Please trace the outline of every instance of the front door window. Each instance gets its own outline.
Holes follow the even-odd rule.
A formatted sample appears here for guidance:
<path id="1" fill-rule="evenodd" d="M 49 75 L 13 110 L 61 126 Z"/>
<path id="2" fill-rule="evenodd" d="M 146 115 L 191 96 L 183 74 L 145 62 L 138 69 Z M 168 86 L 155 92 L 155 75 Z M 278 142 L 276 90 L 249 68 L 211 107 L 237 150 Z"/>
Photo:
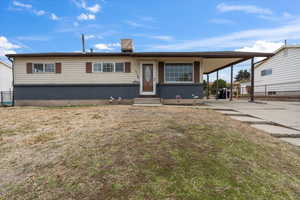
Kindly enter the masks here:
<path id="1" fill-rule="evenodd" d="M 154 68 L 153 64 L 143 64 L 142 67 L 143 89 L 142 87 L 143 91 L 143 92 L 148 93 L 153 93 L 154 89 L 153 78 L 154 78 L 153 76 Z"/>

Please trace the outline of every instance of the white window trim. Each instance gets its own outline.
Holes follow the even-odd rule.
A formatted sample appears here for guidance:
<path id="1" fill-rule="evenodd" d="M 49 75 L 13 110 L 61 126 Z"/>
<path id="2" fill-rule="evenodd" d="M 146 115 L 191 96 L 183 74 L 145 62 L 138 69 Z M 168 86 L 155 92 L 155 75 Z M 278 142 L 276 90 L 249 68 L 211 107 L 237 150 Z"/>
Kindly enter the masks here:
<path id="1" fill-rule="evenodd" d="M 185 84 L 183 83 L 189 84 L 194 83 L 194 63 L 192 62 L 165 62 L 164 65 L 164 83 L 171 84 Z M 169 64 L 178 64 L 176 63 L 181 64 L 179 63 L 184 64 L 191 64 L 192 66 L 192 81 L 167 81 L 166 78 L 166 65 Z"/>
<path id="2" fill-rule="evenodd" d="M 103 69 L 103 63 L 101 62 L 96 62 L 92 63 L 92 72 L 95 73 L 102 73 Z M 94 64 L 101 64 L 101 71 L 94 71 Z"/>
<path id="3" fill-rule="evenodd" d="M 32 73 L 35 74 L 55 74 L 56 72 L 55 65 L 56 67 L 55 63 L 32 63 Z M 34 69 L 34 65 L 37 64 L 42 64 L 43 66 L 43 72 L 35 72 Z M 54 65 L 54 72 L 46 72 L 45 70 L 45 66 L 46 64 L 50 64 Z"/>
<path id="4" fill-rule="evenodd" d="M 104 61 L 100 62 L 93 62 L 92 65 L 92 72 L 95 73 L 125 73 L 125 62 L 126 64 L 125 60 L 124 62 L 119 61 L 121 62 L 113 62 L 107 61 Z M 111 72 L 103 72 L 103 64 L 106 63 L 112 63 L 113 65 L 113 71 Z M 123 63 L 123 72 L 116 72 L 116 63 Z M 94 64 L 101 64 L 101 71 L 94 71 Z"/>

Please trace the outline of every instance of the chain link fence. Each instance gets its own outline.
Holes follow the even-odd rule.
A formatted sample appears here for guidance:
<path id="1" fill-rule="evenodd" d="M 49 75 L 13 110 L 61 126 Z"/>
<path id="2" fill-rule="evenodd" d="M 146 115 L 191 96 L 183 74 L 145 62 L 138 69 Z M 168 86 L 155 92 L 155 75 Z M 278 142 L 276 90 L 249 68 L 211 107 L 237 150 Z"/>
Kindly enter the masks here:
<path id="1" fill-rule="evenodd" d="M 269 84 L 260 84 L 256 83 L 254 87 L 254 93 L 255 97 L 265 97 L 284 98 L 282 97 L 289 98 L 299 98 L 300 100 L 300 81 L 294 81 L 292 82 L 279 83 Z M 239 87 L 235 88 L 234 93 L 235 91 L 235 96 L 241 97 L 245 97 L 250 96 L 251 87 L 252 86 L 248 85 L 247 86 Z"/>
<path id="2" fill-rule="evenodd" d="M 13 92 L 11 91 L 0 91 L 0 106 L 12 106 L 13 104 Z"/>

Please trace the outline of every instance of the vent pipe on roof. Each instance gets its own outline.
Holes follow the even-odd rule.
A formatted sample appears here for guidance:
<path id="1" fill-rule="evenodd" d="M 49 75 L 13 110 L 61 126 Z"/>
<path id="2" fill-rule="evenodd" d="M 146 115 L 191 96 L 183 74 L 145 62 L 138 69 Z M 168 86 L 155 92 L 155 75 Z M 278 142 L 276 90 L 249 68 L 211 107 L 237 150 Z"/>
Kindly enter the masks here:
<path id="1" fill-rule="evenodd" d="M 287 46 L 287 40 L 284 41 L 285 46 Z"/>
<path id="2" fill-rule="evenodd" d="M 82 36 L 82 52 L 85 53 L 85 37 L 83 33 Z"/>
<path id="3" fill-rule="evenodd" d="M 121 51 L 124 52 L 133 52 L 133 40 L 131 39 L 121 39 Z"/>

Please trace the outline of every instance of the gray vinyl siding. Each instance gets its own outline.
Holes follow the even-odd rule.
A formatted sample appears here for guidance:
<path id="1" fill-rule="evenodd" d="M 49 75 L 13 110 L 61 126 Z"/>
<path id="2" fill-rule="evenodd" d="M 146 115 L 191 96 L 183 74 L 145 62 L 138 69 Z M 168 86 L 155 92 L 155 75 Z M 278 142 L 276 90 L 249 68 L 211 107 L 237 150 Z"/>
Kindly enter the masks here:
<path id="1" fill-rule="evenodd" d="M 279 52 L 264 63 L 259 66 L 255 69 L 255 93 L 265 93 L 265 85 L 267 85 L 267 91 L 287 92 L 291 92 L 300 91 L 300 48 L 288 48 Z M 272 69 L 272 74 L 267 76 L 261 76 L 261 70 Z M 288 52 L 286 55 L 285 51 L 287 50 Z"/>
<path id="2" fill-rule="evenodd" d="M 158 87 L 159 94 L 162 99 L 175 99 L 180 96 L 180 98 L 185 99 L 193 99 L 194 97 L 203 98 L 203 84 L 159 84 Z"/>
<path id="3" fill-rule="evenodd" d="M 112 97 L 115 99 L 121 98 L 124 99 L 131 99 L 135 98 L 139 96 L 139 85 L 137 84 L 90 84 L 82 85 L 84 84 L 76 85 L 54 85 L 15 85 L 15 100 L 76 100 L 86 100 L 109 99 Z"/>
<path id="4" fill-rule="evenodd" d="M 82 85 L 84 84 L 64 85 L 36 85 L 15 85 L 15 101 L 24 100 L 86 100 L 109 99 L 112 97 L 115 99 L 121 98 L 124 99 L 131 99 L 139 97 L 139 84 L 90 84 Z M 164 99 L 175 99 L 178 95 L 184 99 L 193 99 L 193 97 L 197 96 L 202 99 L 203 95 L 203 84 L 157 84 L 157 96 L 158 96 Z"/>

